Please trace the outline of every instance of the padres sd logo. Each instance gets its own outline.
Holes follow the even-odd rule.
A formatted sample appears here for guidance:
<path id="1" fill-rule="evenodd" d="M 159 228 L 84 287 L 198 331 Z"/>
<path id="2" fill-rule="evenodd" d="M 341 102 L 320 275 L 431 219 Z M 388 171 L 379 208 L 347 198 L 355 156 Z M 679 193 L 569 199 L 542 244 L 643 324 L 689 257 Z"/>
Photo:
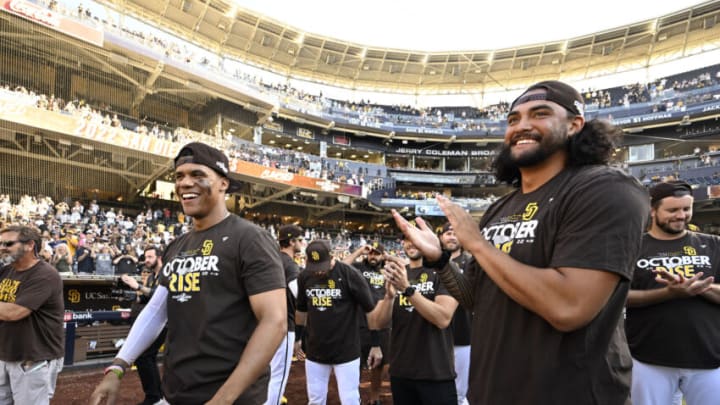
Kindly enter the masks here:
<path id="1" fill-rule="evenodd" d="M 203 242 L 203 246 L 201 252 L 203 256 L 208 256 L 212 252 L 213 246 L 213 242 L 210 240 L 206 240 Z"/>
<path id="2" fill-rule="evenodd" d="M 321 261 L 320 260 L 320 256 L 319 252 L 315 251 L 312 251 L 310 257 L 311 260 L 315 262 Z"/>
<path id="3" fill-rule="evenodd" d="M 68 292 L 68 298 L 69 302 L 74 303 L 79 303 L 81 298 L 81 295 L 79 291 L 75 289 L 70 289 Z"/>
<path id="4" fill-rule="evenodd" d="M 684 246 L 683 249 L 683 251 L 686 255 L 693 256 L 697 255 L 696 249 L 691 246 Z"/>
<path id="5" fill-rule="evenodd" d="M 536 202 L 532 202 L 527 205 L 523 214 L 522 215 L 522 220 L 526 221 L 531 220 L 538 210 L 538 205 Z"/>
<path id="6" fill-rule="evenodd" d="M 331 279 L 329 280 L 328 281 L 328 288 L 333 289 L 335 289 L 335 281 Z"/>
<path id="7" fill-rule="evenodd" d="M 421 283 L 425 283 L 427 281 L 428 277 L 427 273 L 422 273 L 419 279 Z"/>

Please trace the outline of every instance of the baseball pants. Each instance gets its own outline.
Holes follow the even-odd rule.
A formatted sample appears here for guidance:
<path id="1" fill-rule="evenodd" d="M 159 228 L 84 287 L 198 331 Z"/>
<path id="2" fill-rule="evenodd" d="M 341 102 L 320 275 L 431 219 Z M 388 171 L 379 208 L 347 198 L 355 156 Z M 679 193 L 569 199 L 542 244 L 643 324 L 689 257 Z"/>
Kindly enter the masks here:
<path id="1" fill-rule="evenodd" d="M 703 405 L 716 403 L 720 397 L 720 368 L 712 369 L 689 369 L 658 366 L 644 363 L 633 358 L 632 383 L 631 398 L 633 405 L 669 405 L 674 404 L 677 398 L 676 394 L 678 390 L 682 393 L 687 405 Z"/>
<path id="2" fill-rule="evenodd" d="M 454 346 L 455 371 L 456 373 L 455 384 L 457 393 L 458 405 L 469 405 L 466 397 L 468 389 L 470 358 L 470 345 L 466 346 Z"/>
<path id="3" fill-rule="evenodd" d="M 309 360 L 305 360 L 308 401 L 308 405 L 325 405 L 327 400 L 328 385 L 331 372 L 335 374 L 335 378 L 338 386 L 338 392 L 340 399 L 342 405 L 356 405 L 360 403 L 359 383 L 360 379 L 360 359 L 357 358 L 349 362 L 334 365 L 317 363 Z"/>
<path id="4" fill-rule="evenodd" d="M 268 395 L 265 405 L 279 405 L 287 384 L 291 366 L 293 354 L 293 348 L 295 340 L 295 332 L 291 330 L 283 340 L 272 358 L 270 365 L 270 379 L 268 385 Z"/>

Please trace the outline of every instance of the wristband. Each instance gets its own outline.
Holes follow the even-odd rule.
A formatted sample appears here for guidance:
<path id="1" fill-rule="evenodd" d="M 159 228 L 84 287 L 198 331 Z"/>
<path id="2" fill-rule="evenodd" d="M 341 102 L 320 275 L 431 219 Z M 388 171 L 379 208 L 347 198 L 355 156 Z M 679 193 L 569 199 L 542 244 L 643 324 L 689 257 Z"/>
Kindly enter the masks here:
<path id="1" fill-rule="evenodd" d="M 295 340 L 296 342 L 302 340 L 304 334 L 305 328 L 305 326 L 303 325 L 296 325 L 295 328 Z"/>
<path id="2" fill-rule="evenodd" d="M 125 373 L 125 372 L 122 366 L 118 365 L 111 365 L 104 369 L 104 375 L 106 375 L 109 373 L 114 373 L 120 381 L 123 377 Z"/>
<path id="3" fill-rule="evenodd" d="M 423 256 L 423 265 L 425 268 L 438 270 L 444 268 L 450 260 L 451 253 L 448 251 L 443 249 L 440 257 L 435 261 L 429 261 Z"/>
<path id="4" fill-rule="evenodd" d="M 380 346 L 380 334 L 378 330 L 370 330 L 370 346 L 373 347 Z"/>

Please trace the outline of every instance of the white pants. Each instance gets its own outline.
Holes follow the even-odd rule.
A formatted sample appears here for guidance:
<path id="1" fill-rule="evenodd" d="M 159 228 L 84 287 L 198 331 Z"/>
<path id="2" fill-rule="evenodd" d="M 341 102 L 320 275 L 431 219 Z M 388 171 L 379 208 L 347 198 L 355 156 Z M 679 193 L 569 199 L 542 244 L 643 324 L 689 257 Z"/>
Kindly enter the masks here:
<path id="1" fill-rule="evenodd" d="M 53 360 L 36 362 L 31 364 L 26 364 L 26 362 L 10 362 L 0 361 L 0 405 L 22 405 L 27 404 L 40 405 L 49 404 L 50 400 L 54 394 L 57 376 L 62 369 L 63 365 L 63 358 Z"/>
<path id="2" fill-rule="evenodd" d="M 279 405 L 287 384 L 293 355 L 293 349 L 295 337 L 295 331 L 286 333 L 288 334 L 283 340 L 272 358 L 270 365 L 270 377 L 268 385 L 268 393 L 265 405 Z"/>
<path id="3" fill-rule="evenodd" d="M 330 365 L 313 362 L 309 360 L 305 360 L 308 400 L 308 405 L 325 405 L 327 400 L 328 385 L 331 372 L 334 372 L 341 404 L 346 405 L 356 405 L 360 403 L 359 383 L 360 379 L 360 358 L 342 364 Z"/>
<path id="4" fill-rule="evenodd" d="M 456 375 L 455 382 L 458 401 L 458 405 L 467 405 L 468 403 L 466 396 L 468 389 L 470 358 L 470 345 L 466 346 L 454 346 L 454 364 Z"/>
<path id="5" fill-rule="evenodd" d="M 720 396 L 720 368 L 714 369 L 688 369 L 667 367 L 652 365 L 633 359 L 632 384 L 631 398 L 633 405 L 670 405 L 676 403 L 678 390 L 682 393 L 687 405 L 702 405 L 718 403 Z"/>

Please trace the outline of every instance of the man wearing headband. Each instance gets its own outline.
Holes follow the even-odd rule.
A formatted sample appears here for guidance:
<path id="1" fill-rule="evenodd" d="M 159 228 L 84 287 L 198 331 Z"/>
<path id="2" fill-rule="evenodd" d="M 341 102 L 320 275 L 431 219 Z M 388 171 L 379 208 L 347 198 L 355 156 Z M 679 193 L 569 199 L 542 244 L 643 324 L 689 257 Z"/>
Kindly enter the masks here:
<path id="1" fill-rule="evenodd" d="M 627 302 L 626 331 L 633 360 L 632 399 L 634 405 L 671 404 L 675 393 L 681 390 L 688 405 L 716 403 L 720 397 L 720 287 L 713 279 L 719 276 L 720 256 L 720 237 L 691 231 L 687 229 L 692 216 L 693 195 L 691 187 L 683 181 L 662 182 L 651 188 L 651 227 L 643 237 L 640 255 L 635 264 L 635 269 Z"/>
<path id="2" fill-rule="evenodd" d="M 287 316 L 284 273 L 277 244 L 267 231 L 227 211 L 225 196 L 242 185 L 229 178 L 228 159 L 222 151 L 195 141 L 184 146 L 175 159 L 175 190 L 185 214 L 193 217 L 193 229 L 174 240 L 163 254 L 159 285 L 148 304 L 138 317 L 118 355 L 106 370 L 105 377 L 92 395 L 91 404 L 98 404 L 105 398 L 113 404 L 125 369 L 153 342 L 167 321 L 167 338 L 162 392 L 169 403 L 180 404 L 226 403 L 231 404 L 262 404 L 267 396 L 269 362 L 287 331 Z"/>
<path id="3" fill-rule="evenodd" d="M 473 312 L 468 400 L 472 404 L 629 404 L 631 359 L 623 331 L 622 314 L 649 207 L 646 191 L 636 179 L 608 165 L 619 130 L 603 120 L 585 121 L 583 98 L 573 87 L 558 81 L 544 81 L 531 86 L 511 104 L 503 146 L 494 164 L 497 180 L 515 185 L 517 189 L 492 204 L 482 218 L 479 227 L 464 209 L 443 196 L 436 197 L 460 244 L 473 258 L 461 273 L 432 230 L 418 218 L 419 229 L 415 229 L 397 212 L 393 213 L 396 222 L 423 252 L 427 267 L 438 268 L 443 282 L 462 305 Z"/>

